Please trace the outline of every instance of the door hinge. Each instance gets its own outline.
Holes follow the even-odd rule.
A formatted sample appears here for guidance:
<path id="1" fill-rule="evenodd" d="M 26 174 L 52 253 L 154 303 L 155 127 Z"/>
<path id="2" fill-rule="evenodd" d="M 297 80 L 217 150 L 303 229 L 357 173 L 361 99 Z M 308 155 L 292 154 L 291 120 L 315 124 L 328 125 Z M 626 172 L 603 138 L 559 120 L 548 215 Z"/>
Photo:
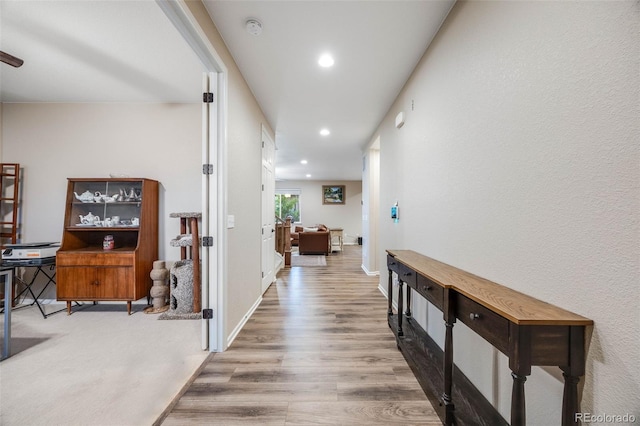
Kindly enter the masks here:
<path id="1" fill-rule="evenodd" d="M 261 188 L 262 186 L 262 191 L 264 191 L 264 184 L 262 184 L 262 185 Z"/>
<path id="2" fill-rule="evenodd" d="M 203 174 L 208 175 L 212 175 L 213 173 L 213 164 L 203 164 L 202 171 Z"/>
<path id="3" fill-rule="evenodd" d="M 263 279 L 265 275 L 263 271 L 261 274 Z"/>
<path id="4" fill-rule="evenodd" d="M 265 146 L 265 142 L 263 140 L 262 142 L 262 148 L 266 147 Z"/>
<path id="5" fill-rule="evenodd" d="M 214 94 L 210 92 L 207 92 L 203 93 L 203 102 L 206 103 L 213 103 L 214 101 Z"/>
<path id="6" fill-rule="evenodd" d="M 203 236 L 202 239 L 202 246 L 205 247 L 212 247 L 213 245 L 213 237 L 211 236 Z"/>
<path id="7" fill-rule="evenodd" d="M 213 319 L 213 310 L 211 309 L 203 309 L 202 311 L 202 315 L 203 319 Z"/>

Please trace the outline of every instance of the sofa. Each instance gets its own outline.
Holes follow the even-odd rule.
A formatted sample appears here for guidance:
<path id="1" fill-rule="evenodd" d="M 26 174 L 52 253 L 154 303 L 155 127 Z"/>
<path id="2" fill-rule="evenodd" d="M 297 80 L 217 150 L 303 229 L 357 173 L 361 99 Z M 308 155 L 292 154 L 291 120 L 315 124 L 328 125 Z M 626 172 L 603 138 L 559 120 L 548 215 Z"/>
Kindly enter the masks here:
<path id="1" fill-rule="evenodd" d="M 292 234 L 292 246 L 296 241 L 297 243 L 299 254 L 320 254 L 329 255 L 331 251 L 330 237 L 330 233 L 327 227 L 321 224 L 310 228 L 296 226 L 294 231 Z"/>

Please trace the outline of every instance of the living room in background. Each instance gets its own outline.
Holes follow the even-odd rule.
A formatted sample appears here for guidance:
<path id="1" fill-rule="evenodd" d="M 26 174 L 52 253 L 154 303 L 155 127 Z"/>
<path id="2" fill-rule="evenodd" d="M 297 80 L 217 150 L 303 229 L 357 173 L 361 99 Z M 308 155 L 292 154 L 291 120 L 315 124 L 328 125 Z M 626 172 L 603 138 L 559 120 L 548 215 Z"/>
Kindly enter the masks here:
<path id="1" fill-rule="evenodd" d="M 275 215 L 280 218 L 285 219 L 291 215 L 293 223 L 301 223 L 300 197 L 301 193 L 301 189 L 276 189 L 275 194 Z"/>

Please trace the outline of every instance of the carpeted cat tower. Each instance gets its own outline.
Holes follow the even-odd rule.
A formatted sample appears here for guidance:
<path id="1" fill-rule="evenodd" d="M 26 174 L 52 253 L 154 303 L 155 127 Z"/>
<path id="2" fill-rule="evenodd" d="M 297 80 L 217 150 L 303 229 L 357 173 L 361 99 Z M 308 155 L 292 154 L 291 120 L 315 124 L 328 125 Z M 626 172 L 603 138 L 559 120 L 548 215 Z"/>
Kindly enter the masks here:
<path id="1" fill-rule="evenodd" d="M 174 263 L 170 270 L 169 280 L 170 300 L 168 310 L 160 315 L 159 319 L 202 319 L 201 306 L 200 258 L 199 253 L 200 239 L 198 235 L 198 220 L 202 217 L 201 213 L 189 212 L 185 213 L 170 213 L 171 218 L 180 218 L 180 234 L 170 242 L 171 247 L 181 247 L 181 260 Z"/>

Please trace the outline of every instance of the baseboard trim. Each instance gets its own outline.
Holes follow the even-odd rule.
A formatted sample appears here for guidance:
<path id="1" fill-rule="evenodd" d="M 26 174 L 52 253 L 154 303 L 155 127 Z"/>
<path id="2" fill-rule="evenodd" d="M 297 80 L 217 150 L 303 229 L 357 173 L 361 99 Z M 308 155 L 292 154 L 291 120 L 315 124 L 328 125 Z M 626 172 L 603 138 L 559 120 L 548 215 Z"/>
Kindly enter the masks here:
<path id="1" fill-rule="evenodd" d="M 388 292 L 387 294 L 387 289 L 382 285 L 380 284 L 378 287 L 379 290 L 387 300 L 389 299 Z M 392 308 L 396 310 L 397 312 L 398 305 L 397 307 L 397 302 L 392 300 Z"/>
<path id="2" fill-rule="evenodd" d="M 232 343 L 250 318 L 263 300 L 261 295 L 256 301 L 253 306 L 249 309 L 240 322 L 228 336 L 227 343 L 226 347 L 229 348 Z"/>
<path id="3" fill-rule="evenodd" d="M 378 276 L 380 275 L 379 271 L 370 271 L 366 268 L 364 264 L 361 264 L 361 267 L 364 272 L 369 276 Z"/>

